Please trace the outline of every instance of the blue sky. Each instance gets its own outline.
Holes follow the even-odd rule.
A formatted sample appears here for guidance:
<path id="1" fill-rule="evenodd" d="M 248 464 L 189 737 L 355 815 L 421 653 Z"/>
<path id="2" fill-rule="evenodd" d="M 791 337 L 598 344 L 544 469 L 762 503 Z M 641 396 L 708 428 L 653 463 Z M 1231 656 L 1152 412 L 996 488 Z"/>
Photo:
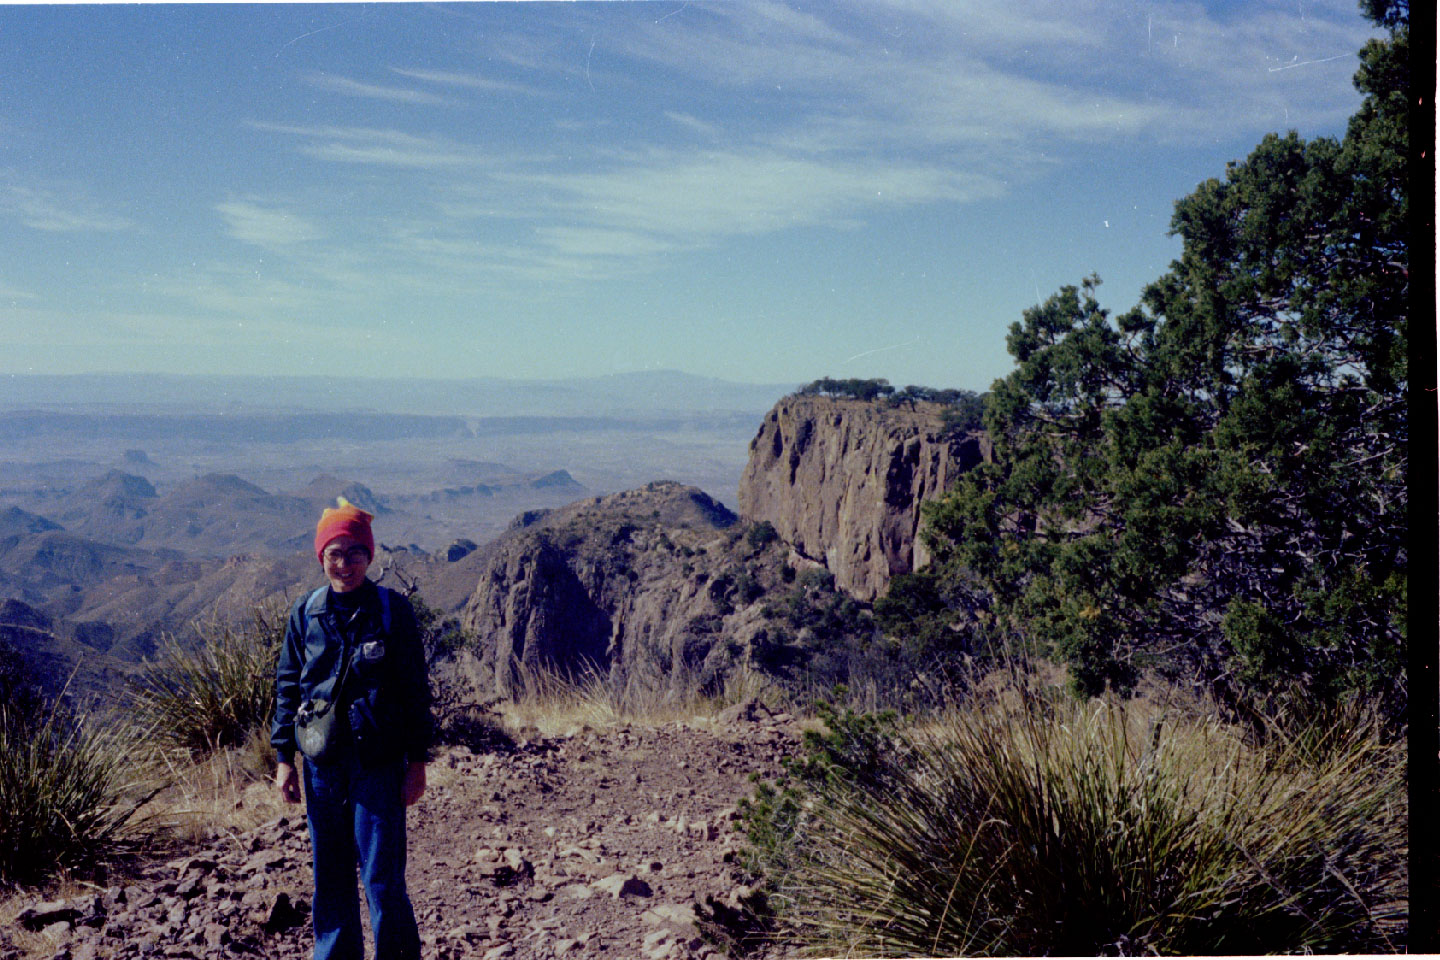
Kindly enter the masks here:
<path id="1" fill-rule="evenodd" d="M 1180 250 L 1166 233 L 1173 202 L 1274 130 L 1337 136 L 1360 100 L 1350 84 L 1360 44 L 1375 32 L 1351 0 L 1221 2 L 1039 1 L 653 2 L 288 5 L 2 6 L 0 22 L 0 373 L 135 372 L 554 378 L 662 368 L 749 382 L 798 382 L 831 375 L 982 390 L 1010 369 L 1003 336 L 1022 309 L 1095 271 L 1106 306 L 1122 311 Z"/>

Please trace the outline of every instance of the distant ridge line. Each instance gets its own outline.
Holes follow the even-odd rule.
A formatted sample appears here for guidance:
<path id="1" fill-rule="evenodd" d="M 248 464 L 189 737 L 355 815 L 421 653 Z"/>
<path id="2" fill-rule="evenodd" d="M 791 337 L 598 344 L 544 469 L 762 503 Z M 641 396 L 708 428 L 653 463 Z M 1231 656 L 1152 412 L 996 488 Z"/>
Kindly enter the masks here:
<path id="1" fill-rule="evenodd" d="M 121 413 L 336 413 L 363 410 L 385 413 L 436 416 L 638 416 L 687 412 L 731 411 L 761 414 L 780 397 L 796 388 L 794 384 L 755 384 L 734 382 L 671 371 L 645 371 L 636 373 L 549 380 L 484 377 L 437 380 L 287 375 L 266 376 L 198 374 L 0 374 L 0 411 L 30 410 Z"/>

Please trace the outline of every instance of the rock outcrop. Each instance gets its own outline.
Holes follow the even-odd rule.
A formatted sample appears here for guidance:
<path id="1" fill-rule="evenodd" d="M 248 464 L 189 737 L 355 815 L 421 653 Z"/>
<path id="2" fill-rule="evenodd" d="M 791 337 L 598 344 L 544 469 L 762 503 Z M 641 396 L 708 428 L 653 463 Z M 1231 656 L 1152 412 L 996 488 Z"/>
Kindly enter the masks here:
<path id="1" fill-rule="evenodd" d="M 716 687 L 742 658 L 750 641 L 765 628 L 762 597 L 782 584 L 785 551 L 778 542 L 748 535 L 751 526 L 697 488 L 659 481 L 637 490 L 585 500 L 557 510 L 523 513 L 504 536 L 480 550 L 479 581 L 462 614 L 462 625 L 483 638 L 477 681 L 488 692 L 508 697 L 527 670 L 552 670 L 573 675 L 590 669 L 621 689 L 686 691 Z"/>
<path id="2" fill-rule="evenodd" d="M 826 604 L 824 583 L 804 571 L 823 566 L 839 590 L 867 603 L 882 594 L 892 577 L 921 567 L 929 558 L 917 538 L 921 506 L 990 455 L 982 434 L 949 431 L 941 404 L 905 407 L 814 397 L 788 397 L 774 407 L 755 437 L 741 487 L 741 515 L 736 515 L 696 488 L 665 482 L 552 510 L 523 512 L 500 539 L 460 559 L 478 581 L 461 615 L 462 626 L 482 638 L 477 659 L 468 665 L 470 680 L 487 696 L 509 697 L 534 670 L 598 675 L 615 691 L 678 694 L 717 689 L 738 668 L 769 662 L 781 647 L 803 658 L 812 644 L 831 642 L 815 633 L 823 617 L 802 612 L 805 603 Z"/>
<path id="3" fill-rule="evenodd" d="M 857 400 L 791 396 L 780 401 L 766 417 L 750 447 L 750 459 L 741 481 L 739 509 L 748 520 L 768 522 L 799 555 L 823 564 L 835 577 L 837 586 L 861 600 L 871 601 L 883 592 L 891 577 L 922 567 L 930 558 L 917 537 L 921 504 L 942 494 L 961 474 L 990 457 L 989 439 L 978 433 L 951 435 L 942 422 L 943 405 L 922 403 L 912 407 L 891 407 Z"/>

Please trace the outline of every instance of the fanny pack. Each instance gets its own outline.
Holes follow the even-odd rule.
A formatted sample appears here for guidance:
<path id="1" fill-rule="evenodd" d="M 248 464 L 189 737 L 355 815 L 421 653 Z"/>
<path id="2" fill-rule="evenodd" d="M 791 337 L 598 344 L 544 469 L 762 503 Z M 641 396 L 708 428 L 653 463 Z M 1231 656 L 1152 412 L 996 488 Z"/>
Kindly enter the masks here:
<path id="1" fill-rule="evenodd" d="M 339 751 L 342 738 L 336 705 L 340 703 L 344 682 L 348 674 L 352 656 L 342 637 L 341 666 L 329 699 L 317 697 L 305 700 L 299 705 L 294 722 L 296 745 L 305 756 L 317 762 L 324 762 L 334 757 Z M 382 627 L 388 636 L 390 626 L 390 608 L 388 591 L 382 586 L 379 590 L 382 612 Z M 327 587 L 315 590 L 306 606 L 307 616 L 325 599 Z"/>

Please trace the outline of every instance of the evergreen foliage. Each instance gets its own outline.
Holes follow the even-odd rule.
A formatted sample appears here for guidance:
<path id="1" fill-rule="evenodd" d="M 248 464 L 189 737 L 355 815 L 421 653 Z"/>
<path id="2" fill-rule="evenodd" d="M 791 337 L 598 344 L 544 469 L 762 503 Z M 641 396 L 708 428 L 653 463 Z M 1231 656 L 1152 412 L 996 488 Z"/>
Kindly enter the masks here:
<path id="1" fill-rule="evenodd" d="M 800 388 L 796 394 L 802 396 L 819 396 L 840 397 L 871 401 L 890 396 L 895 393 L 895 388 L 884 378 L 868 379 L 851 378 L 839 380 L 824 376 Z"/>
<path id="2" fill-rule="evenodd" d="M 868 379 L 850 378 L 840 380 L 824 377 L 803 386 L 796 391 L 796 396 L 817 396 L 853 399 L 869 402 L 884 402 L 893 407 L 904 405 L 913 410 L 918 402 L 944 405 L 947 409 L 942 414 L 943 427 L 946 433 L 958 435 L 979 429 L 982 424 L 983 395 L 966 390 L 949 388 L 940 389 L 917 385 L 908 385 L 898 390 L 883 378 Z"/>
<path id="3" fill-rule="evenodd" d="M 418 593 L 410 593 L 408 598 L 414 612 L 427 668 L 433 670 L 438 663 L 454 658 L 462 649 L 473 645 L 475 638 L 461 628 L 459 619 L 430 606 Z"/>
<path id="4" fill-rule="evenodd" d="M 757 552 L 762 551 L 771 544 L 779 540 L 779 535 L 773 524 L 768 521 L 761 521 L 756 523 L 752 523 L 748 529 L 746 535 L 747 541 L 752 550 Z"/>
<path id="5" fill-rule="evenodd" d="M 0 634 L 0 709 L 5 709 L 15 716 L 27 716 L 36 714 L 42 709 L 45 699 L 42 689 L 36 681 L 32 670 L 10 639 Z"/>
<path id="6" fill-rule="evenodd" d="M 951 575 L 928 566 L 914 573 L 895 575 L 888 585 L 886 593 L 874 602 L 875 623 L 882 634 L 912 651 L 912 659 L 933 662 L 947 653 L 989 657 L 995 653 L 985 622 L 988 618 L 985 595 L 963 576 Z"/>
<path id="7" fill-rule="evenodd" d="M 781 579 L 788 586 L 770 591 L 761 610 L 767 626 L 753 638 L 749 664 L 771 679 L 791 703 L 808 704 L 820 695 L 843 689 L 846 704 L 871 710 L 930 711 L 947 705 L 963 694 L 977 668 L 998 663 L 1001 652 L 991 641 L 991 631 L 974 616 L 979 599 L 967 584 L 957 586 L 924 572 L 895 578 L 887 595 L 870 607 L 837 588 L 832 574 L 818 567 Z"/>
<path id="8" fill-rule="evenodd" d="M 1407 706 L 1403 658 L 1407 596 L 1408 6 L 1376 0 L 1366 8 L 1390 35 L 1365 44 L 1355 85 L 1366 96 L 1342 140 L 1268 134 L 1249 156 L 1177 203 L 1171 229 L 1183 239 L 1183 253 L 1130 311 L 1113 319 L 1098 305 L 1095 278 L 1062 289 L 1013 325 L 1007 342 L 1017 368 L 994 386 L 984 412 L 996 459 L 967 475 L 953 492 L 927 509 L 927 539 L 945 576 L 963 569 L 980 581 L 1004 629 L 1066 662 L 1080 691 L 1129 687 L 1146 665 L 1207 682 L 1231 703 L 1264 701 L 1298 681 L 1305 695 L 1335 699 L 1354 692 L 1379 699 L 1393 718 Z"/>

